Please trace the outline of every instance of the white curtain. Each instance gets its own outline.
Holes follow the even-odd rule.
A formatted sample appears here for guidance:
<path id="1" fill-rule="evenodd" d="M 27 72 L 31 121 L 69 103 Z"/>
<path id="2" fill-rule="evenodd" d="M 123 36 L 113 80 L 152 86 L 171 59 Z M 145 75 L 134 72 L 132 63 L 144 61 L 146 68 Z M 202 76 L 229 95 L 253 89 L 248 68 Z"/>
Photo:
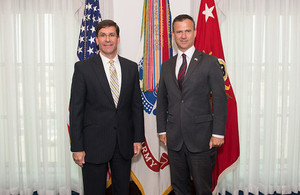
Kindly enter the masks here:
<path id="1" fill-rule="evenodd" d="M 82 192 L 80 176 L 80 170 L 74 164 L 71 157 L 67 127 L 68 117 L 68 109 L 70 82 L 73 72 L 73 64 L 77 61 L 76 52 L 80 24 L 75 13 L 81 5 L 81 1 L 67 0 L 14 0 L 4 1 L 0 0 L 0 116 L 0 195 L 21 194 L 31 195 L 35 191 L 42 195 L 55 194 L 65 194 L 70 195 L 72 190 Z"/>
<path id="2" fill-rule="evenodd" d="M 219 190 L 223 195 L 227 191 L 236 195 L 240 189 L 247 195 L 249 191 L 254 194 L 261 192 L 265 194 L 272 194 L 276 192 L 281 194 L 298 193 L 300 189 L 300 67 L 299 63 L 300 47 L 300 0 L 220 0 L 216 1 L 219 6 L 219 14 L 221 18 L 221 30 L 223 45 L 229 76 L 237 99 L 240 141 L 240 163 L 237 169 L 227 176 L 221 183 Z"/>

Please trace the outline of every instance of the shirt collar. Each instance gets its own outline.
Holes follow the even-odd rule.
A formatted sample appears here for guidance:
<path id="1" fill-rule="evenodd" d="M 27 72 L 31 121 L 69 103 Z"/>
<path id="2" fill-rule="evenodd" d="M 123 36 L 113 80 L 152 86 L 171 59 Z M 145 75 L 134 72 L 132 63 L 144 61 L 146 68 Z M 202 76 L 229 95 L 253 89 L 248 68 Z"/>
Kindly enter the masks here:
<path id="1" fill-rule="evenodd" d="M 183 52 L 179 50 L 178 51 L 178 56 L 180 56 L 184 53 L 190 60 L 192 58 L 194 53 L 196 49 L 194 45 L 193 46 L 189 48 L 189 49 L 184 52 Z"/>
<path id="2" fill-rule="evenodd" d="M 101 58 L 104 65 L 105 65 L 109 63 L 110 59 L 101 54 L 101 52 L 99 52 Z M 116 63 L 119 63 L 118 56 L 117 54 L 114 58 L 115 59 L 111 59 Z"/>
<path id="3" fill-rule="evenodd" d="M 193 46 L 191 47 L 187 50 L 185 52 L 183 52 L 179 50 L 178 51 L 178 56 L 180 56 L 184 53 L 185 53 L 188 58 L 191 59 L 195 51 L 195 47 Z"/>

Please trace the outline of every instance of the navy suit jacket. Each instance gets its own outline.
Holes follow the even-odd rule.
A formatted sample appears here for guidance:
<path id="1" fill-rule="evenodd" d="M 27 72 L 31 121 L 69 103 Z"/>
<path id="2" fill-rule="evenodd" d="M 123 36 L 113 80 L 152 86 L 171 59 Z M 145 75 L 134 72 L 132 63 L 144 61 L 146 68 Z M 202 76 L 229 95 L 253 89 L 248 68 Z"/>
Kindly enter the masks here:
<path id="1" fill-rule="evenodd" d="M 92 163 L 101 163 L 108 162 L 112 156 L 117 142 L 122 156 L 126 159 L 132 158 L 133 154 L 133 142 L 144 142 L 144 126 L 143 109 L 141 99 L 141 95 L 139 83 L 139 77 L 137 64 L 118 55 L 122 74 L 122 78 L 119 101 L 116 109 L 100 55 L 97 55 L 86 60 L 77 62 L 75 66 L 71 89 L 70 108 L 70 126 L 71 152 L 86 151 L 85 161 Z"/>

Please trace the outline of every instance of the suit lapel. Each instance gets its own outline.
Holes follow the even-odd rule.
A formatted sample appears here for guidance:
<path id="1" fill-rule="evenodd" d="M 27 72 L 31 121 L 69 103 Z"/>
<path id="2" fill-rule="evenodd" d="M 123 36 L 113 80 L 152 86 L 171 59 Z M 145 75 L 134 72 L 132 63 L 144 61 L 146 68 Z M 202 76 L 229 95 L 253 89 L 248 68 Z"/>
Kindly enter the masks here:
<path id="1" fill-rule="evenodd" d="M 124 98 L 126 94 L 127 89 L 126 91 L 125 85 L 126 87 L 127 85 L 127 83 L 129 75 L 128 69 L 126 68 L 126 64 L 124 60 L 119 56 L 118 56 L 120 64 L 122 77 L 121 78 L 121 86 L 120 90 L 118 106 L 122 103 L 122 101 Z"/>
<path id="2" fill-rule="evenodd" d="M 199 64 L 201 56 L 201 52 L 200 52 L 197 50 L 195 50 L 195 51 L 190 62 L 189 66 L 184 79 L 184 82 L 187 80 L 194 71 L 194 70 L 198 65 L 199 67 Z M 184 83 L 182 84 L 184 85 Z"/>
<path id="3" fill-rule="evenodd" d="M 181 92 L 179 88 L 178 80 L 177 80 L 176 76 L 177 76 L 175 71 L 176 65 L 178 54 L 176 55 L 170 59 L 169 64 L 170 68 L 171 69 L 167 71 L 170 75 L 171 73 L 171 82 L 173 82 L 174 83 L 177 97 L 180 98 Z"/>
<path id="4" fill-rule="evenodd" d="M 170 66 L 171 70 L 170 71 L 172 79 L 175 83 L 175 84 L 180 92 L 179 88 L 178 81 L 176 77 L 176 70 L 175 72 L 177 57 L 178 57 L 178 53 L 177 55 L 172 58 L 171 58 L 170 62 Z"/>
<path id="5" fill-rule="evenodd" d="M 102 87 L 104 92 L 112 104 L 115 105 L 113 99 L 110 88 L 108 80 L 105 72 L 103 63 L 101 59 L 100 55 L 96 55 L 93 60 L 94 60 L 93 66 L 94 72 L 95 72 L 100 83 Z"/>

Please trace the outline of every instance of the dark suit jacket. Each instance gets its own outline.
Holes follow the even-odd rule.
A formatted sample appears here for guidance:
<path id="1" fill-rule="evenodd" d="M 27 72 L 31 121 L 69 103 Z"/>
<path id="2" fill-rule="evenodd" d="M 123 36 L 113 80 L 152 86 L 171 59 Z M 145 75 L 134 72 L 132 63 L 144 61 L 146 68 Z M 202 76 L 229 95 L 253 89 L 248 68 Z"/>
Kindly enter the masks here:
<path id="1" fill-rule="evenodd" d="M 126 159 L 132 158 L 133 154 L 133 142 L 144 142 L 144 128 L 143 109 L 141 99 L 141 94 L 139 84 L 139 77 L 137 64 L 119 56 L 120 66 L 121 64 L 122 79 L 119 100 L 117 108 L 115 107 L 109 85 L 100 55 L 97 55 L 93 57 L 76 63 L 72 82 L 70 104 L 70 126 L 71 152 L 86 151 L 85 162 L 98 163 L 108 162 L 112 156 L 117 142 L 122 156 Z"/>
<path id="2" fill-rule="evenodd" d="M 159 84 L 157 102 L 157 133 L 166 132 L 167 138 L 167 145 L 168 149 L 179 151 L 184 142 L 190 152 L 200 152 L 209 150 L 209 142 L 212 134 L 225 135 L 227 108 L 227 98 L 226 98 L 224 82 L 220 66 L 216 57 L 208 55 L 197 50 L 195 50 L 186 73 L 181 93 L 175 74 L 175 70 L 177 55 L 164 62 L 162 65 L 161 75 Z M 213 115 L 209 99 L 211 90 L 212 91 L 213 103 Z"/>

